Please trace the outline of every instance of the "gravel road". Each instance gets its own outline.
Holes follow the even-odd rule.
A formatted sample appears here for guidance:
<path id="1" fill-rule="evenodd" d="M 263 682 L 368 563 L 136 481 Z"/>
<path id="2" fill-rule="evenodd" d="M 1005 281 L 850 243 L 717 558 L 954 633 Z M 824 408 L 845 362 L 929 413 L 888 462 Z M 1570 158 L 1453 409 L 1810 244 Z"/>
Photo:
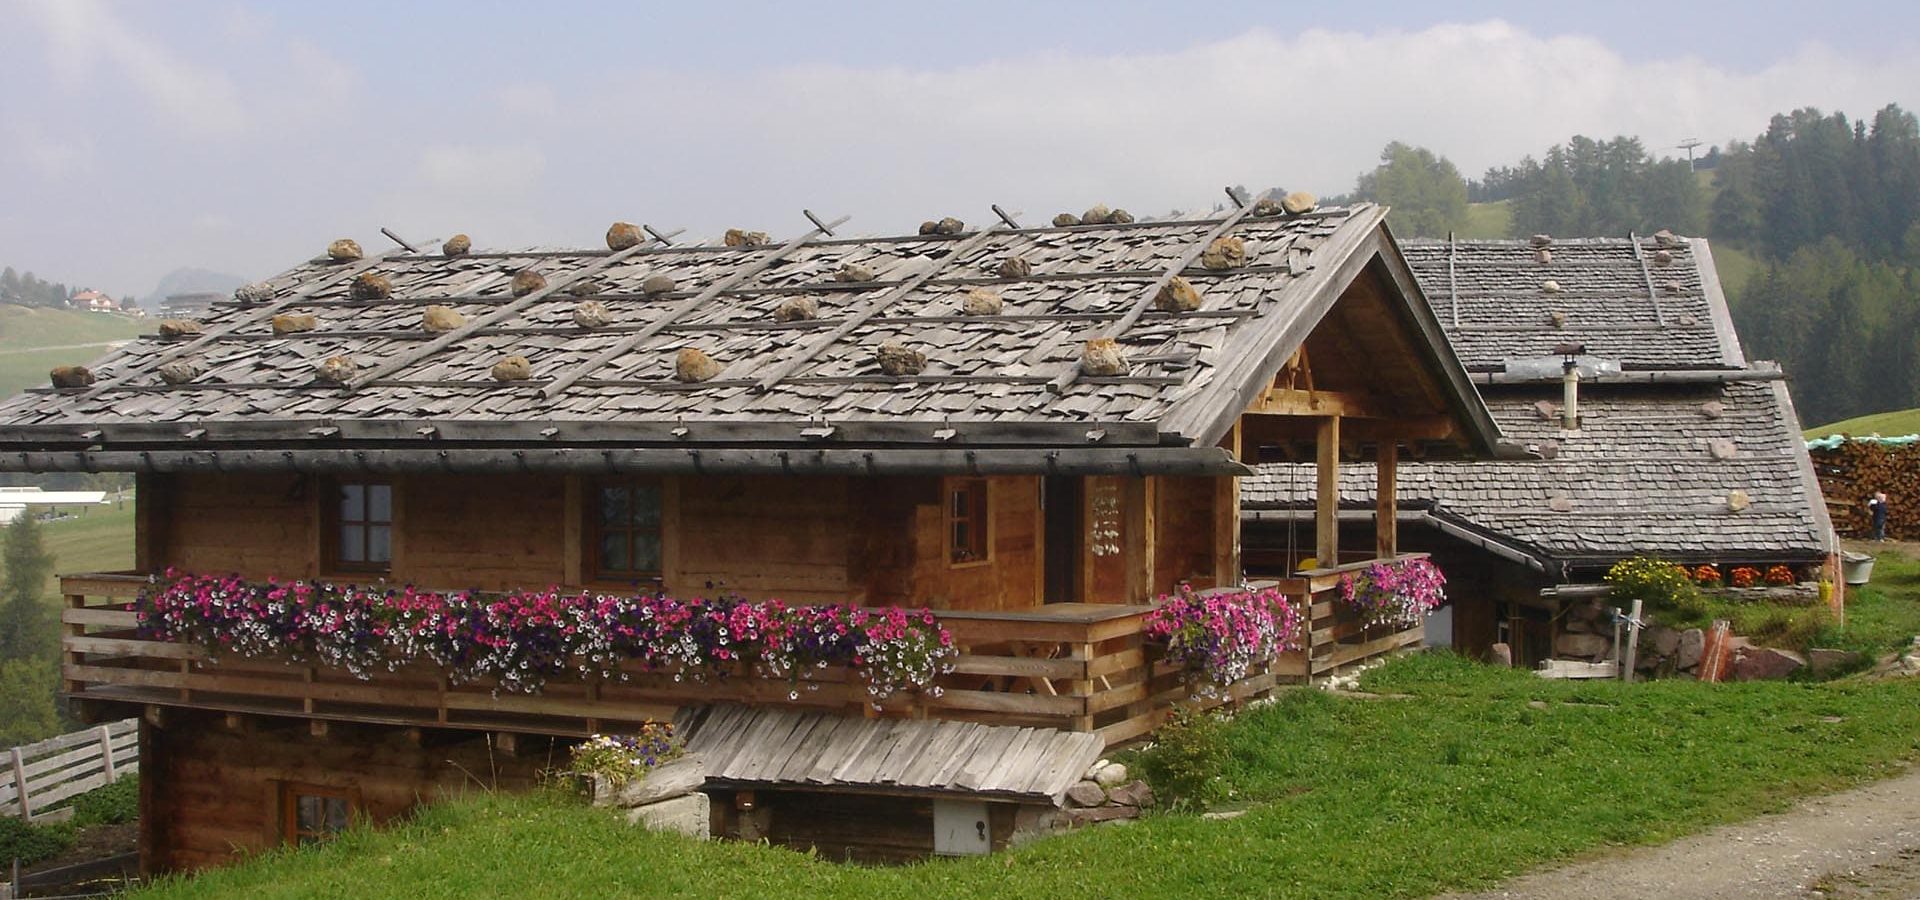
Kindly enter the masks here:
<path id="1" fill-rule="evenodd" d="M 1805 800 L 1789 812 L 1726 826 L 1659 847 L 1636 849 L 1518 878 L 1494 891 L 1472 895 L 1449 895 L 1459 900 L 1493 900 L 1497 898 L 1659 898 L 1663 900 L 1741 898 L 1920 898 L 1920 769 L 1842 793 Z"/>

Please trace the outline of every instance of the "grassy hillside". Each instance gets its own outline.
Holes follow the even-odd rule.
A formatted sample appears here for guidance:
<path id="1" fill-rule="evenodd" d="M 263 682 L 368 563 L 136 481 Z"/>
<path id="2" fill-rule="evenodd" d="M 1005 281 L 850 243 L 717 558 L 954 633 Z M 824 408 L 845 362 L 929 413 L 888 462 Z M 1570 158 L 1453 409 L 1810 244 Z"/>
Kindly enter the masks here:
<path id="1" fill-rule="evenodd" d="M 198 878 L 163 880 L 135 896 L 165 898 L 584 896 L 1078 897 L 1087 895 L 1360 898 L 1427 895 L 1445 890 L 1484 888 L 1528 868 L 1613 846 L 1653 843 L 1778 808 L 1788 798 L 1903 771 L 1920 725 L 1920 679 L 1804 684 L 1773 682 L 1715 685 L 1669 680 L 1643 684 L 1555 681 L 1436 654 L 1404 658 L 1368 675 L 1366 688 L 1412 699 L 1347 700 L 1314 690 L 1287 691 L 1272 705 L 1247 712 L 1226 728 L 1224 777 L 1247 812 L 1223 821 L 1171 813 L 1051 838 L 994 856 L 864 868 L 762 845 L 691 840 L 632 828 L 610 813 L 553 795 L 476 795 L 428 809 L 413 822 L 382 831 L 355 829 L 330 845 L 272 852 Z"/>
<path id="2" fill-rule="evenodd" d="M 86 363 L 107 353 L 109 343 L 133 338 L 145 328 L 141 321 L 114 314 L 0 304 L 0 396 L 9 396 L 26 387 L 45 384 L 48 370 L 55 366 Z"/>
<path id="3" fill-rule="evenodd" d="M 1462 239 L 1493 239 L 1510 237 L 1512 213 L 1509 201 L 1468 204 L 1466 222 L 1456 236 Z"/>
<path id="4" fill-rule="evenodd" d="M 1862 436 L 1876 434 L 1889 437 L 1920 433 L 1920 409 L 1903 410 L 1866 415 L 1826 425 L 1806 429 L 1804 433 L 1808 438 L 1823 437 L 1837 433 Z"/>
<path id="5" fill-rule="evenodd" d="M 53 575 L 49 577 L 45 590 L 50 603 L 58 600 L 57 576 L 61 574 L 131 569 L 133 562 L 134 506 L 130 491 L 107 507 L 68 507 L 69 518 L 42 523 L 43 543 L 55 559 Z M 4 572 L 4 564 L 0 561 L 0 572 Z"/>

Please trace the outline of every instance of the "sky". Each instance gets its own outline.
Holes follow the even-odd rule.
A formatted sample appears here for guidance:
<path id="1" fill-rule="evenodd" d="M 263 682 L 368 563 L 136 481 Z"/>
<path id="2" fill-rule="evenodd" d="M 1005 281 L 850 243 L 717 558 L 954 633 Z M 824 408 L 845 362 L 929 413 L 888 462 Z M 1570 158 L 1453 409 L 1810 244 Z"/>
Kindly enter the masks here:
<path id="1" fill-rule="evenodd" d="M 708 239 L 733 226 L 792 236 L 808 227 L 801 211 L 850 216 L 854 234 L 898 233 L 945 214 L 982 222 L 996 203 L 1033 224 L 1101 202 L 1145 215 L 1212 207 L 1227 184 L 1344 194 L 1390 140 L 1430 146 L 1472 176 L 1578 135 L 1636 135 L 1663 155 L 1684 139 L 1752 139 L 1772 114 L 1808 105 L 1864 118 L 1889 102 L 1920 106 L 1920 3 L 1661 3 L 1205 2 L 725 3 L 307 2 L 0 0 L 0 264 L 119 295 L 145 295 L 165 272 L 190 265 L 257 279 L 292 266 L 344 235 L 383 251 L 382 225 L 415 242 L 468 232 L 477 248 L 598 245 L 609 222 L 625 219 Z"/>

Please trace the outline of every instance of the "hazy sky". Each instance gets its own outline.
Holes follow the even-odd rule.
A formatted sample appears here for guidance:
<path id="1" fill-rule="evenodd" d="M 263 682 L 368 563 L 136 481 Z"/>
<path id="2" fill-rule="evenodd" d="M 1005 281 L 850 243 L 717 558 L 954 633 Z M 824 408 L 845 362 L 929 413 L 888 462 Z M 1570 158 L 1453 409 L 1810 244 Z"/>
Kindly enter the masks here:
<path id="1" fill-rule="evenodd" d="M 620 3 L 506 2 L 108 3 L 91 0 L 0 0 L 0 263 L 119 294 L 145 294 L 168 269 L 194 265 L 257 278 L 288 267 L 343 234 L 383 249 L 382 224 L 416 240 L 468 231 L 479 247 L 594 244 L 618 217 L 707 236 L 740 225 L 789 236 L 805 226 L 799 210 L 852 215 L 856 233 L 894 232 L 946 214 L 980 222 L 995 202 L 1036 222 L 1101 201 L 1145 214 L 1212 205 L 1226 183 L 1343 193 L 1389 139 L 1430 145 L 1471 176 L 1577 134 L 1639 134 L 1653 147 L 1754 136 L 1772 113 L 1808 104 L 1862 118 L 1889 101 L 1920 106 L 1920 5 L 1908 3 L 1454 3 L 1120 3 Z"/>

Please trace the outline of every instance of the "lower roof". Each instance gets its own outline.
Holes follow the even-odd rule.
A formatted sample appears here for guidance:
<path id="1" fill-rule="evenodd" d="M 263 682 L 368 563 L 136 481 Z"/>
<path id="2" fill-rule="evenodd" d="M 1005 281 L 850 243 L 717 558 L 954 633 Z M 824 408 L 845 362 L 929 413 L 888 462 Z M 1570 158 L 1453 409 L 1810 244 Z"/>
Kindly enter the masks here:
<path id="1" fill-rule="evenodd" d="M 1541 410 L 1560 401 L 1559 385 L 1488 386 L 1482 391 L 1506 437 L 1550 457 L 1531 461 L 1462 462 L 1403 460 L 1397 469 L 1400 507 L 1421 509 L 1552 567 L 1601 565 L 1629 556 L 1646 555 L 1682 560 L 1814 561 L 1827 553 L 1830 525 L 1782 380 L 1584 388 L 1581 429 L 1568 430 Z M 1316 501 L 1312 465 L 1270 463 L 1242 482 L 1242 505 L 1250 518 L 1263 518 L 1278 510 L 1311 508 Z M 1373 508 L 1376 480 L 1372 464 L 1342 465 L 1342 505 Z M 1744 508 L 1729 498 L 1737 491 L 1746 495 Z"/>
<path id="2" fill-rule="evenodd" d="M 1057 804 L 1103 752 L 1105 742 L 1094 733 L 925 719 L 872 719 L 819 711 L 715 705 L 682 710 L 674 724 L 688 752 L 701 755 L 709 784 L 776 789 L 983 797 Z"/>

